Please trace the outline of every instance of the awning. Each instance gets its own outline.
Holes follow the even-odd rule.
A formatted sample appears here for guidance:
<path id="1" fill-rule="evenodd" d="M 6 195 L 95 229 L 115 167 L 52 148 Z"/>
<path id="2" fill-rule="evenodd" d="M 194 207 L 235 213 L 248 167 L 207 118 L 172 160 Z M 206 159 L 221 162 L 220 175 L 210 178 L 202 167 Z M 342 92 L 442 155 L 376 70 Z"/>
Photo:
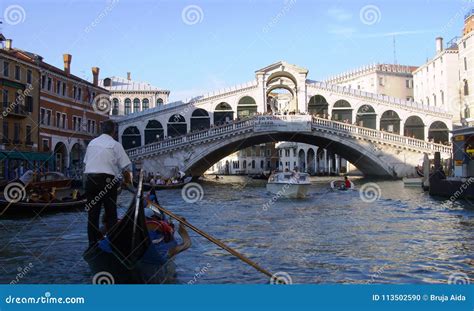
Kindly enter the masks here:
<path id="1" fill-rule="evenodd" d="M 29 152 L 9 151 L 1 151 L 0 154 L 0 160 L 9 159 L 14 159 L 32 161 L 44 161 L 53 160 L 54 158 L 52 153 L 38 152 Z"/>

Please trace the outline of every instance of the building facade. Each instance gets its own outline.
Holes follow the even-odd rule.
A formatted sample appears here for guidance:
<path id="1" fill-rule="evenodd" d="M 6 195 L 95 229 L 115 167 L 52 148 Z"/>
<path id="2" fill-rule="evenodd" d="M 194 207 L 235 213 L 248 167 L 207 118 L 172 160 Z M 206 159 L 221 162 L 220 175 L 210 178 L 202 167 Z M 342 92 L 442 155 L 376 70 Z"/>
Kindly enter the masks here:
<path id="1" fill-rule="evenodd" d="M 39 129 L 38 122 L 39 118 L 40 84 L 40 70 L 38 64 L 39 56 L 22 50 L 13 48 L 11 39 L 7 39 L 0 53 L 0 82 L 1 106 L 2 112 L 0 116 L 2 126 L 0 146 L 0 180 L 9 180 L 17 177 L 27 169 L 38 169 L 52 165 L 52 159 L 49 153 L 40 152 L 39 143 Z M 1 39 L 5 38 L 0 34 Z"/>
<path id="2" fill-rule="evenodd" d="M 474 99 L 472 93 L 474 77 L 474 72 L 472 67 L 474 66 L 474 42 L 473 38 L 474 10 L 471 10 L 465 17 L 464 24 L 464 28 L 462 37 L 457 37 L 451 40 L 445 45 L 441 37 L 436 38 L 436 55 L 430 60 L 418 68 L 414 73 L 415 100 L 431 106 L 440 107 L 452 112 L 454 125 L 473 124 Z"/>
<path id="3" fill-rule="evenodd" d="M 92 68 L 93 84 L 70 73 L 72 56 L 68 54 L 63 54 L 64 69 L 57 68 L 41 60 L 39 64 L 41 72 L 40 88 L 39 135 L 39 147 L 41 151 L 53 153 L 54 161 L 54 167 L 49 169 L 66 173 L 71 176 L 76 176 L 82 174 L 83 166 L 83 159 L 87 145 L 91 140 L 99 135 L 101 122 L 108 119 L 108 115 L 94 109 L 94 98 L 110 95 L 108 91 L 98 86 L 98 78 L 99 70 L 96 66 Z"/>
<path id="4" fill-rule="evenodd" d="M 113 116 L 122 116 L 161 106 L 168 103 L 170 91 L 158 88 L 147 83 L 139 82 L 131 80 L 131 75 L 129 71 L 127 74 L 127 78 L 115 77 L 108 77 L 99 81 L 99 85 L 109 91 L 111 104 L 110 115 Z"/>
<path id="5" fill-rule="evenodd" d="M 407 100 L 408 101 L 413 101 L 414 97 L 413 88 L 413 72 L 418 67 L 402 65 L 394 64 L 372 64 L 347 72 L 335 76 L 325 80 L 324 82 L 338 85 L 371 93 L 379 94 Z"/>

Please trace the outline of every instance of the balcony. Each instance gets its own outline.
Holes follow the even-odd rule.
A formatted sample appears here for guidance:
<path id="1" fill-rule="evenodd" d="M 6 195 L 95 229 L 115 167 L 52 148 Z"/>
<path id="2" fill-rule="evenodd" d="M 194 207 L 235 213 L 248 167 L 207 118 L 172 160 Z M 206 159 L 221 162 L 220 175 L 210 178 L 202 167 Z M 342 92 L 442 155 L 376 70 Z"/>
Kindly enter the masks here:
<path id="1" fill-rule="evenodd" d="M 1 114 L 3 117 L 7 117 L 26 118 L 29 114 L 29 113 L 25 108 L 23 105 L 18 104 L 14 102 L 2 102 L 1 105 Z"/>

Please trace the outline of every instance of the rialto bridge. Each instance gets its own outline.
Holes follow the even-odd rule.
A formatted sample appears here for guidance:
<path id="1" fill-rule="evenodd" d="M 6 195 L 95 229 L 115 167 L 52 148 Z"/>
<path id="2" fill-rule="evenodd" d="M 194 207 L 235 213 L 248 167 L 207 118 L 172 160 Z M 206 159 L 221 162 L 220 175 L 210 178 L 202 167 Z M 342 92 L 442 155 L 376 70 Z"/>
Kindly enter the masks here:
<path id="1" fill-rule="evenodd" d="M 187 102 L 177 102 L 128 115 L 119 120 L 119 138 L 133 160 L 140 160 L 147 171 L 159 171 L 164 174 L 178 168 L 196 176 L 202 173 L 220 159 L 240 149 L 265 142 L 278 141 L 291 141 L 307 143 L 328 149 L 353 163 L 363 172 L 370 175 L 393 176 L 401 177 L 411 173 L 425 153 L 431 154 L 439 150 L 445 158 L 451 152 L 450 147 L 440 144 L 448 142 L 452 115 L 440 107 L 426 106 L 414 102 L 313 81 L 307 79 L 308 70 L 285 62 L 278 62 L 255 72 L 256 79 L 248 83 L 195 98 Z"/>

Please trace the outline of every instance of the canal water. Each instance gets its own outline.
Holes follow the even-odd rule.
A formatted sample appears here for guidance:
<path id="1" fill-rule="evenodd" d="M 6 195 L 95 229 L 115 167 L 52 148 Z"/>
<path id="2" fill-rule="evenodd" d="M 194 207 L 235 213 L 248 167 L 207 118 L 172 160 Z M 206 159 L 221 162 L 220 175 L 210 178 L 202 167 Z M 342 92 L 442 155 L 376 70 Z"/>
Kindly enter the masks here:
<path id="1" fill-rule="evenodd" d="M 184 217 L 197 227 L 218 238 L 274 273 L 278 273 L 294 283 L 393 283 L 398 284 L 447 283 L 450 278 L 474 278 L 474 202 L 449 202 L 431 197 L 418 188 L 404 188 L 401 181 L 354 180 L 357 188 L 366 190 L 361 198 L 360 191 L 329 192 L 329 178 L 314 178 L 309 197 L 301 200 L 278 199 L 265 191 L 265 181 L 251 180 L 244 177 L 226 176 L 218 180 L 208 179 L 202 182 L 202 198 L 196 203 L 186 203 L 179 190 L 159 191 L 159 200 L 163 206 Z M 26 219 L 0 219 L 0 283 L 91 283 L 92 276 L 81 256 L 87 245 L 86 213 L 61 213 Z M 176 257 L 177 275 L 173 282 L 183 284 L 268 283 L 268 278 L 201 237 L 190 231 L 193 244 L 190 249 Z M 122 194 L 119 199 L 122 213 L 131 199 L 130 194 Z"/>

